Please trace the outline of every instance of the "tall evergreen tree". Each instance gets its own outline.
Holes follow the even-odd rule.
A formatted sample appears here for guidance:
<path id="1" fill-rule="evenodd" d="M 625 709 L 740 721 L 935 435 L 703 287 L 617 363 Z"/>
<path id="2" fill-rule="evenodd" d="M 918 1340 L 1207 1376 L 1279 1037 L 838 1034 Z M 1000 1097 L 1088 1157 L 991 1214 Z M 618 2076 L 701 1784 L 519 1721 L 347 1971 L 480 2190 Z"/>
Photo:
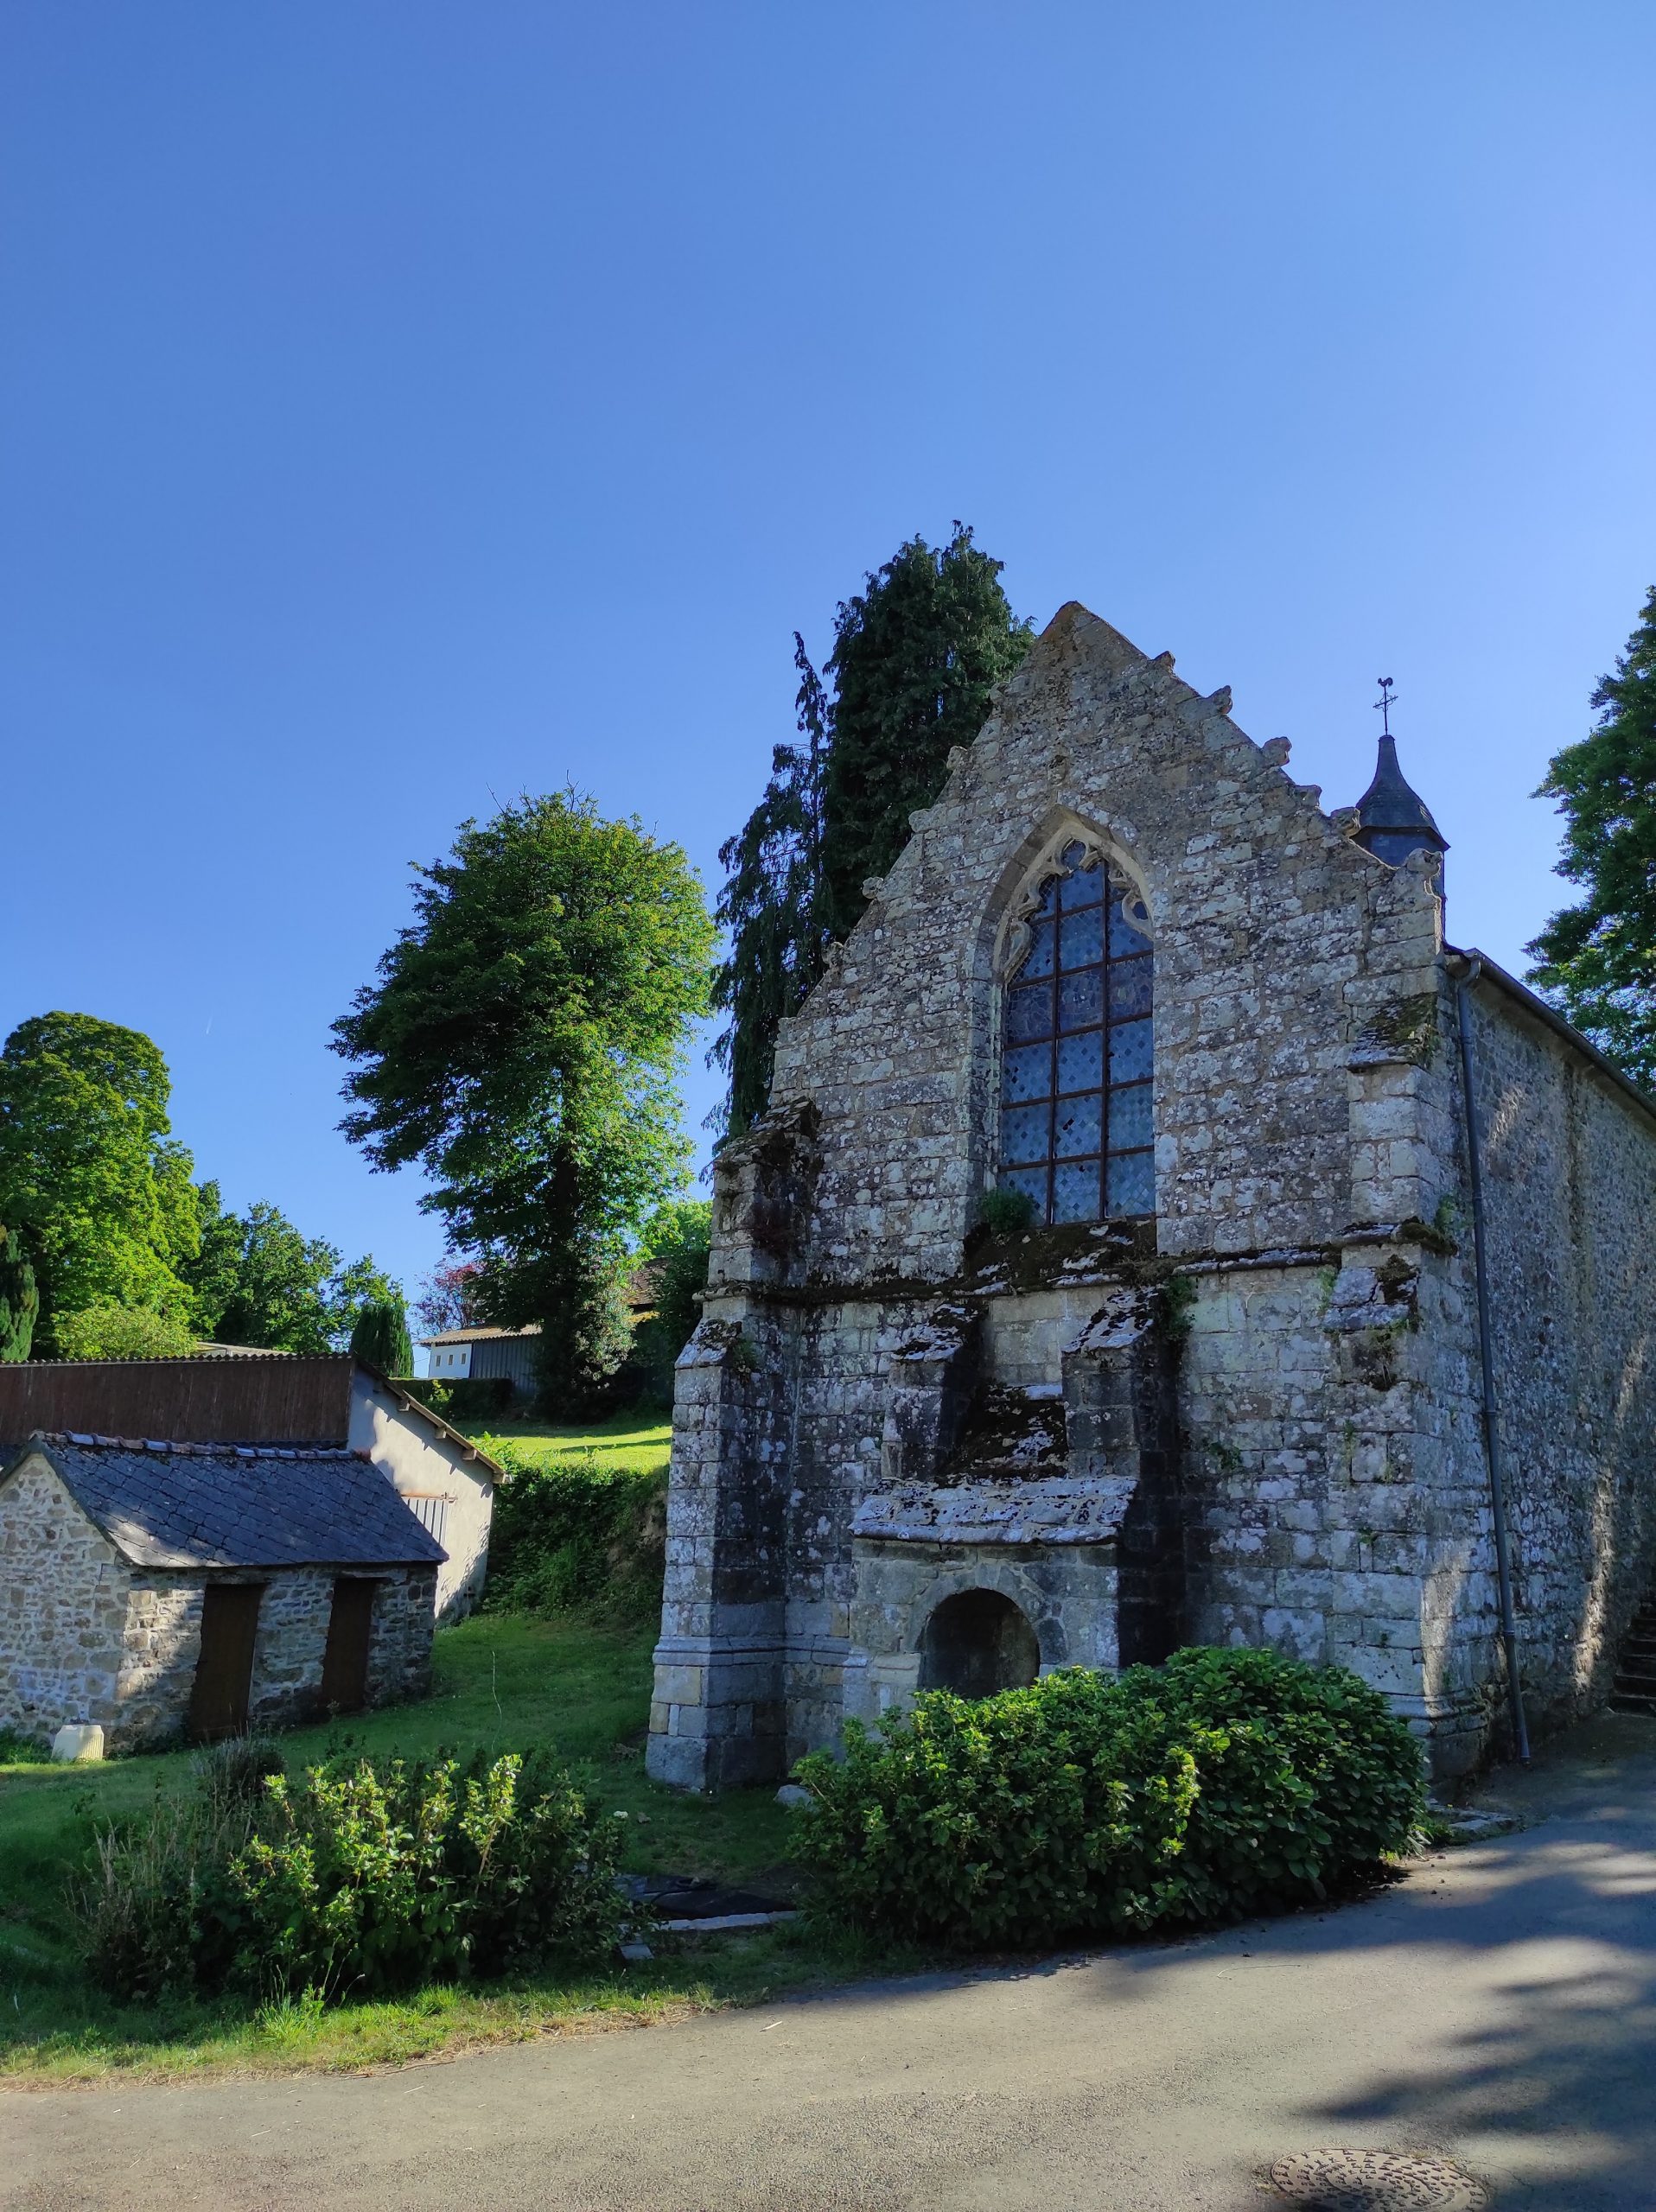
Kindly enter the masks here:
<path id="1" fill-rule="evenodd" d="M 846 936 L 864 909 L 863 880 L 887 872 L 910 835 L 909 815 L 935 800 L 946 778 L 948 752 L 976 738 L 994 687 L 1016 669 L 1029 650 L 1033 627 L 1016 620 L 998 579 L 1002 565 L 974 545 L 971 530 L 958 523 L 947 545 L 935 549 L 916 537 L 868 580 L 864 593 L 840 605 L 829 670 L 835 682 L 831 741 L 825 776 L 823 856 L 828 921 L 836 938 Z"/>
<path id="2" fill-rule="evenodd" d="M 413 1351 L 405 1306 L 399 1293 L 390 1297 L 366 1301 L 360 1311 L 349 1338 L 349 1351 L 356 1357 L 389 1377 L 407 1377 L 413 1372 Z"/>
<path id="3" fill-rule="evenodd" d="M 0 1363 L 22 1363 L 29 1358 L 40 1304 L 38 1287 L 33 1268 L 17 1230 L 0 1229 Z"/>
<path id="4" fill-rule="evenodd" d="M 1558 799 L 1566 823 L 1558 874 L 1585 889 L 1582 901 L 1555 914 L 1528 950 L 1537 963 L 1529 976 L 1609 1058 L 1645 1084 L 1656 1085 L 1656 588 L 1652 588 L 1626 652 L 1591 696 L 1600 718 L 1591 735 L 1558 752 L 1538 794 Z"/>
<path id="5" fill-rule="evenodd" d="M 823 876 L 823 774 L 828 744 L 828 709 L 824 688 L 796 632 L 795 663 L 801 677 L 795 707 L 803 743 L 774 747 L 772 775 L 759 804 L 741 831 L 721 846 L 719 858 L 728 877 L 717 907 L 717 919 L 727 934 L 729 951 L 713 979 L 712 1004 L 730 1017 L 713 1051 L 730 1078 L 727 1128 L 738 1135 L 763 1111 L 768 1094 L 778 1022 L 798 1007 L 819 976 L 830 935 L 826 928 Z"/>
<path id="6" fill-rule="evenodd" d="M 886 873 L 909 836 L 909 813 L 934 801 L 946 777 L 949 749 L 977 736 L 993 688 L 1017 666 L 1031 643 L 1031 626 L 1016 620 L 997 579 L 1001 565 L 975 546 L 971 530 L 960 524 L 941 549 L 915 537 L 866 582 L 865 592 L 840 605 L 828 671 L 836 686 L 831 702 L 796 632 L 799 744 L 777 747 L 764 796 L 740 833 L 720 849 L 728 879 L 717 912 L 730 950 L 715 980 L 714 1003 L 730 1018 L 714 1050 L 730 1078 L 726 1128 L 739 1135 L 764 1109 L 768 1096 L 777 1027 L 819 978 L 828 944 L 847 935 L 863 909 L 863 880 Z"/>

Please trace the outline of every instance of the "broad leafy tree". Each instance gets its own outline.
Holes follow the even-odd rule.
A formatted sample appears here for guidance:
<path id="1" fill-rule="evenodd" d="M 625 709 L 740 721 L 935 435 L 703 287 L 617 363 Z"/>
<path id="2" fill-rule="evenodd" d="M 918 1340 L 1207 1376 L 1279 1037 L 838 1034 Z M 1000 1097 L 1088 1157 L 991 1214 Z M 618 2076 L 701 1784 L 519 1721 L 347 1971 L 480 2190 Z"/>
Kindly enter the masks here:
<path id="1" fill-rule="evenodd" d="M 698 883 L 680 848 L 650 838 L 636 821 L 605 821 L 588 798 L 573 792 L 523 799 L 484 823 L 464 823 L 449 855 L 417 872 L 415 916 L 335 1029 L 336 1047 L 350 1064 L 345 1131 L 382 1170 L 420 1161 L 436 1186 L 421 1203 L 443 1217 L 451 1248 L 482 1262 L 481 1310 L 500 1325 L 540 1324 L 543 1395 L 550 1404 L 571 1409 L 591 1402 L 625 1356 L 629 1339 L 620 1279 L 638 1231 L 654 1208 L 682 1185 L 690 1147 L 680 1132 L 677 1083 L 688 1024 L 706 1011 L 714 935 Z"/>
<path id="2" fill-rule="evenodd" d="M 1566 822 L 1558 874 L 1583 889 L 1579 903 L 1556 914 L 1528 949 L 1537 963 L 1529 976 L 1603 1052 L 1638 1080 L 1656 1087 L 1656 588 L 1652 588 L 1625 652 L 1591 696 L 1600 717 L 1591 734 L 1557 753 L 1538 795 L 1557 798 Z"/>
<path id="3" fill-rule="evenodd" d="M 476 1325 L 481 1318 L 478 1302 L 481 1293 L 481 1269 L 475 1261 L 449 1259 L 439 1264 L 425 1280 L 413 1309 L 415 1319 L 422 1329 L 433 1335 Z"/>
<path id="4" fill-rule="evenodd" d="M 914 538 L 838 609 L 835 645 L 825 669 L 835 686 L 831 700 L 795 633 L 799 743 L 775 748 L 771 780 L 742 830 L 720 849 L 727 880 L 717 908 L 729 951 L 717 976 L 714 1002 L 729 1017 L 714 1053 L 730 1077 L 726 1130 L 739 1135 L 766 1108 L 779 1021 L 796 1009 L 820 975 L 828 945 L 848 934 L 865 907 L 863 881 L 888 870 L 910 835 L 909 814 L 933 802 L 946 780 L 949 750 L 977 736 L 994 688 L 1020 664 L 1030 644 L 1030 627 L 1015 619 L 998 580 L 1001 565 L 975 546 L 971 531 L 959 524 L 942 548 Z"/>
<path id="5" fill-rule="evenodd" d="M 344 1349 L 364 1306 L 401 1300 L 400 1290 L 366 1256 L 347 1265 L 340 1249 L 324 1239 L 308 1237 L 273 1204 L 256 1201 L 242 1217 L 224 1211 L 216 1182 L 199 1188 L 202 1217 L 201 1248 L 196 1262 L 187 1269 L 195 1325 L 204 1338 L 219 1343 L 316 1355 Z"/>
<path id="6" fill-rule="evenodd" d="M 190 1301 L 181 1272 L 200 1251 L 200 1211 L 188 1152 L 169 1136 L 169 1079 L 162 1055 L 148 1036 L 86 1014 L 54 1012 L 22 1022 L 0 1050 L 0 1221 L 21 1234 L 39 1278 L 40 1314 L 35 1334 L 35 1353 L 54 1351 L 56 1322 L 93 1306 L 137 1306 L 183 1316 Z"/>

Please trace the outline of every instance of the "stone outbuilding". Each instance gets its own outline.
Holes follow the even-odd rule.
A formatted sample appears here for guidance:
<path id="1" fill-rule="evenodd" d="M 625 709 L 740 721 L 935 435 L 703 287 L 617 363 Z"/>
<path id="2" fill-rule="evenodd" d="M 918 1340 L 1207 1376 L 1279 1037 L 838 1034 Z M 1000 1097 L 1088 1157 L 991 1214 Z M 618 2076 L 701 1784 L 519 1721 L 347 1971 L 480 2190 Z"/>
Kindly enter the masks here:
<path id="1" fill-rule="evenodd" d="M 665 1599 L 647 1761 L 657 1777 L 691 1788 L 776 1778 L 799 1754 L 927 1684 L 982 1692 L 1073 1662 L 1108 1669 L 1188 1643 L 1258 1644 L 1355 1669 L 1426 1738 L 1438 1772 L 1462 1770 L 1519 1721 L 1560 1722 L 1602 1703 L 1656 1560 L 1656 1107 L 1551 1010 L 1489 960 L 1445 942 L 1441 836 L 1386 742 L 1363 802 L 1330 813 L 1287 772 L 1288 741 L 1257 745 L 1232 720 L 1227 690 L 1205 696 L 1075 604 L 1043 633 L 946 783 L 801 1010 L 781 1027 L 768 1114 L 717 1156 L 709 1292 L 677 1376 Z"/>
<path id="2" fill-rule="evenodd" d="M 179 1359 L 31 1363 L 0 1366 L 0 1453 L 36 1430 L 163 1438 L 177 1441 L 346 1448 L 366 1454 L 445 1554 L 434 1589 L 436 1618 L 444 1624 L 464 1617 L 481 1597 L 486 1573 L 494 1488 L 503 1471 L 485 1452 L 405 1387 L 349 1357 L 223 1354 Z"/>
<path id="3" fill-rule="evenodd" d="M 68 1724 L 100 1726 L 111 1751 L 150 1746 L 185 1736 L 201 1740 L 416 1695 L 428 1687 L 436 1581 L 444 1551 L 365 1454 L 347 1450 L 142 1441 L 82 1433 L 33 1435 L 0 1471 L 0 1725 L 44 1740 Z"/>

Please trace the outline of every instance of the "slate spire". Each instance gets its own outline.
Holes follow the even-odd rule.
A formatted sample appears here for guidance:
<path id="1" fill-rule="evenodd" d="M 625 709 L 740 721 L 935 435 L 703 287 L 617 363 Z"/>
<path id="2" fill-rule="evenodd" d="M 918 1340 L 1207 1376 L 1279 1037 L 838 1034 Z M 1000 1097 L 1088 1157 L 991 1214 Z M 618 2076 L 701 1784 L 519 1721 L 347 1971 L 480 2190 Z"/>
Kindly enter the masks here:
<path id="1" fill-rule="evenodd" d="M 1428 808 L 1404 778 L 1398 761 L 1395 738 L 1389 731 L 1389 711 L 1392 700 L 1392 678 L 1380 679 L 1381 697 L 1375 706 L 1385 717 L 1374 777 L 1357 806 L 1358 826 L 1353 841 L 1390 865 L 1398 866 L 1411 854 L 1424 848 L 1441 854 L 1449 849 Z"/>

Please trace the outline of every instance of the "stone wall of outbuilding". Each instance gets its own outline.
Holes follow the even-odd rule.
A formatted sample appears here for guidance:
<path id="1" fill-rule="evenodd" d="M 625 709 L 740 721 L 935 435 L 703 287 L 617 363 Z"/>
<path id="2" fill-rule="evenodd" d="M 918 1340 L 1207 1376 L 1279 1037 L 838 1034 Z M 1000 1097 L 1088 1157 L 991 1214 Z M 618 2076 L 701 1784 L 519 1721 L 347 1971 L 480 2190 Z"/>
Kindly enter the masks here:
<path id="1" fill-rule="evenodd" d="M 116 1705 L 127 1606 L 129 1569 L 114 1548 L 87 1520 L 47 1461 L 37 1456 L 24 1463 L 0 1489 L 0 1724 L 34 1738 L 49 1737 L 66 1720 L 102 1719 Z"/>
<path id="2" fill-rule="evenodd" d="M 0 1486 L 0 1724 L 42 1739 L 68 1721 L 102 1724 L 108 1750 L 126 1751 L 175 1738 L 184 1730 L 199 1656 L 205 1578 L 199 1573 L 134 1569 L 88 1520 L 44 1458 L 35 1458 Z M 250 1696 L 250 1719 L 255 1725 L 285 1727 L 316 1715 L 336 1570 L 320 1567 L 218 1573 L 212 1579 L 263 1586 Z M 369 1646 L 368 1702 L 374 1706 L 420 1695 L 429 1688 L 436 1567 L 365 1570 L 375 1586 Z"/>

